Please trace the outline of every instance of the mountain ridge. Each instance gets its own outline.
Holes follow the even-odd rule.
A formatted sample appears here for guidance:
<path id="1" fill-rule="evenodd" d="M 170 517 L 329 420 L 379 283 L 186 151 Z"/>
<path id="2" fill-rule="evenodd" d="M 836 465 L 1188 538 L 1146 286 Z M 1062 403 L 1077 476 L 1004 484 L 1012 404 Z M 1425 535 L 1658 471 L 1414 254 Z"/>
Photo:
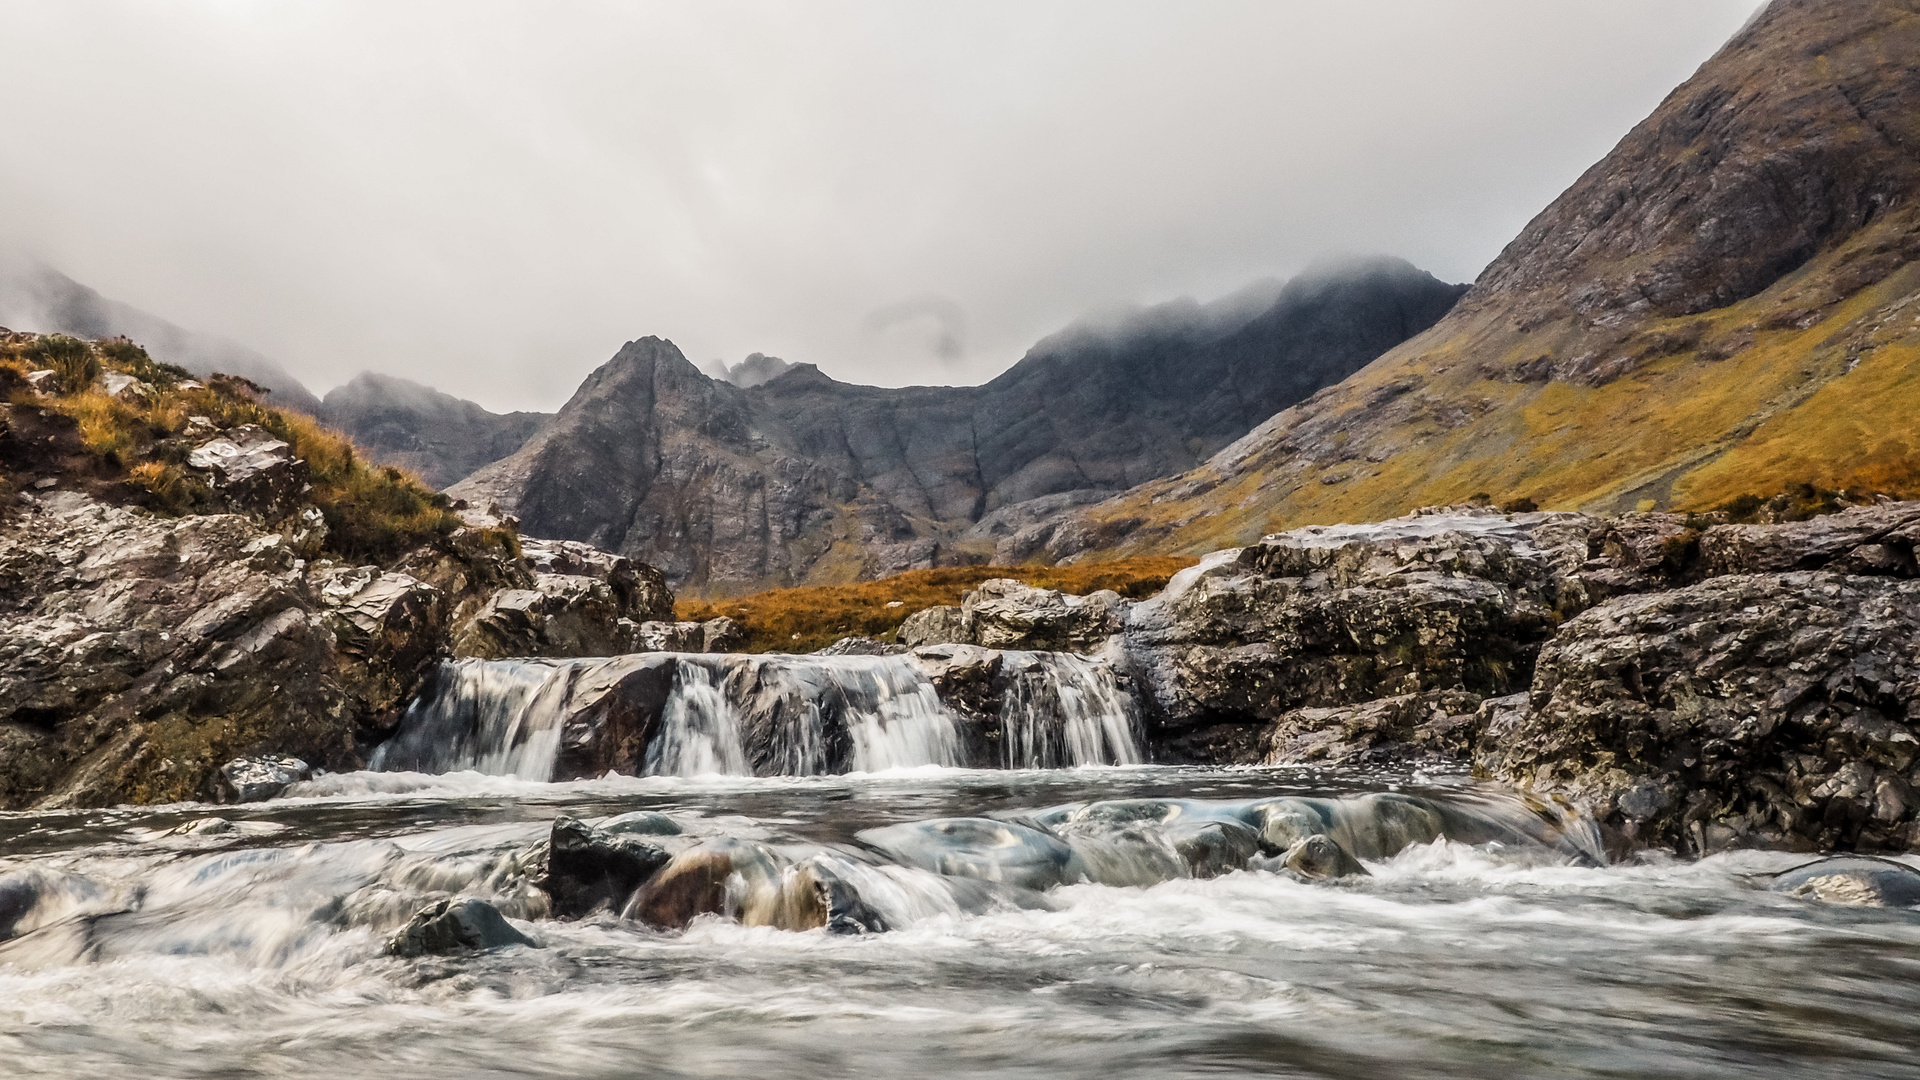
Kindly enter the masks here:
<path id="1" fill-rule="evenodd" d="M 1183 305 L 1138 311 L 1118 327 L 1084 326 L 1051 336 L 1000 377 L 977 387 L 866 387 L 834 381 L 811 364 L 795 365 L 747 389 L 710 379 L 662 338 L 640 338 L 589 377 L 555 419 L 515 454 L 450 487 L 448 494 L 515 512 L 530 534 L 583 540 L 662 566 L 678 588 L 719 593 L 788 584 L 845 581 L 919 567 L 988 561 L 1008 536 L 966 534 L 983 519 L 1037 500 L 1086 501 L 1195 464 L 1283 406 L 1333 382 L 1444 315 L 1463 292 L 1399 260 L 1375 258 L 1329 264 L 1282 287 L 1263 310 L 1206 312 Z"/>
<path id="2" fill-rule="evenodd" d="M 1841 5 L 1775 0 L 1521 232 L 1441 323 L 1385 354 L 1346 381 L 1279 414 L 1196 469 L 1151 482 L 1058 522 L 1045 540 L 1043 559 L 1097 558 L 1145 551 L 1198 553 L 1300 525 L 1383 519 L 1420 505 L 1463 502 L 1476 495 L 1566 509 L 1705 508 L 1747 493 L 1768 494 L 1792 485 L 1920 491 L 1920 328 L 1909 309 L 1920 289 L 1920 69 L 1920 5 L 1911 0 L 1873 0 Z"/>

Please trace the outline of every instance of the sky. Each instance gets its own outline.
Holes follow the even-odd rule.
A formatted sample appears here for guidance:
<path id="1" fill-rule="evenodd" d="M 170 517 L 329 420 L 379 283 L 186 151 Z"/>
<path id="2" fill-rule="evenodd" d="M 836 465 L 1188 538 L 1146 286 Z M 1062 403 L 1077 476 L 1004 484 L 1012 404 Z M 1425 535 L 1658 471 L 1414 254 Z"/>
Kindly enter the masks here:
<path id="1" fill-rule="evenodd" d="M 698 364 L 766 352 L 849 381 L 889 385 L 983 382 L 1078 315 L 1187 296 L 1209 299 L 1338 253 L 1399 255 L 1449 281 L 1470 281 L 1523 226 L 1719 47 L 1758 7 L 1756 0 L 1267 0 L 663 3 L 628 0 L 8 0 L 0 6 L 0 249 L 30 253 L 104 293 L 193 329 L 228 336 L 279 360 L 318 393 L 368 368 L 417 380 L 496 409 L 553 409 L 626 339 L 667 336 Z"/>

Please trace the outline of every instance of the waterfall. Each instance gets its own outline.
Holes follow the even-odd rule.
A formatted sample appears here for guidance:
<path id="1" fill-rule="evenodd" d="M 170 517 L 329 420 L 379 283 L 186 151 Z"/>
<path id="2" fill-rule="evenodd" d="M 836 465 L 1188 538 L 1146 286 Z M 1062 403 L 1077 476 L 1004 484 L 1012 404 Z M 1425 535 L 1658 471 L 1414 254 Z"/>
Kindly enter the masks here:
<path id="1" fill-rule="evenodd" d="M 706 667 L 683 660 L 676 664 L 675 683 L 662 713 L 660 732 L 647 750 L 646 771 L 652 775 L 696 776 L 704 774 L 751 775 L 742 742 L 738 715 Z"/>
<path id="2" fill-rule="evenodd" d="M 645 740 L 640 758 L 616 767 L 652 775 L 805 775 L 966 764 L 959 724 L 924 673 L 907 657 L 728 656 L 652 653 L 607 659 L 458 661 L 443 663 L 433 683 L 410 706 L 395 737 L 375 751 L 369 766 L 376 771 L 470 771 L 540 780 L 552 779 L 563 739 L 592 740 L 610 712 L 658 717 L 637 730 Z"/>
<path id="3" fill-rule="evenodd" d="M 439 773 L 466 770 L 538 780 L 551 778 L 570 688 L 570 664 L 535 660 L 461 660 L 442 663 L 431 686 L 411 703 L 395 737 L 375 749 L 368 766 L 375 771 L 413 771 Z"/>
<path id="4" fill-rule="evenodd" d="M 999 709 L 1007 768 L 1053 768 L 1089 765 L 1136 765 L 1143 760 L 1139 718 L 1131 697 L 1120 688 L 1110 666 L 1099 659 L 1071 653 L 1009 653 L 1004 654 L 1008 683 Z"/>

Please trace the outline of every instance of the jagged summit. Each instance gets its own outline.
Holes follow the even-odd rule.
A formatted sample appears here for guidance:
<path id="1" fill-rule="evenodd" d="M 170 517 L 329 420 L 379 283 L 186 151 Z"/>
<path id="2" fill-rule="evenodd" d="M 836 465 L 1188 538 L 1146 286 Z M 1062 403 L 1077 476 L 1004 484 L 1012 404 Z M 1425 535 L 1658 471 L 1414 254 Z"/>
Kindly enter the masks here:
<path id="1" fill-rule="evenodd" d="M 1089 509 L 1049 538 L 1049 556 L 1154 550 L 1202 551 L 1297 525 L 1386 518 L 1422 504 L 1460 502 L 1478 493 L 1565 508 L 1700 507 L 1805 482 L 1832 488 L 1920 489 L 1920 243 L 1920 4 L 1915 0 L 1776 0 L 1525 229 L 1489 267 L 1448 317 L 1345 381 L 1270 419 L 1201 467 Z"/>
<path id="2" fill-rule="evenodd" d="M 985 386 L 881 388 L 836 382 L 810 364 L 791 364 L 770 380 L 745 387 L 704 375 L 669 342 L 650 337 L 631 342 L 586 380 L 554 420 L 520 450 L 448 489 L 452 495 L 509 507 L 532 535 L 582 539 L 652 561 L 689 592 L 732 593 L 770 585 L 849 580 L 930 565 L 1025 558 L 1021 533 L 1032 521 L 1195 464 L 1285 406 L 1337 381 L 1445 314 L 1463 292 L 1396 259 L 1348 263 L 1275 290 L 1264 287 L 1209 305 L 1171 305 L 1055 335 Z"/>

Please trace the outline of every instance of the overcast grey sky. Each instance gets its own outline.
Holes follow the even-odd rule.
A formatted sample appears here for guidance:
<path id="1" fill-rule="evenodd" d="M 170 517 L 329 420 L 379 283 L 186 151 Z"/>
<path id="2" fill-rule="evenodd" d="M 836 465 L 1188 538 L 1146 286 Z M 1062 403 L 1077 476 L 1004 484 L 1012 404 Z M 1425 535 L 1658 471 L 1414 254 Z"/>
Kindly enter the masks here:
<path id="1" fill-rule="evenodd" d="M 497 408 L 554 408 L 625 339 L 670 336 L 696 362 L 768 352 L 862 383 L 975 382 L 992 376 L 1075 315 L 1124 303 L 1219 295 L 1334 251 L 1397 253 L 1449 280 L 1470 280 L 1528 220 L 1708 57 L 1758 6 L 1755 0 L 1424 0 L 1083 2 L 591 2 L 587 0 L 8 0 L 0 6 L 0 243 L 30 250 L 96 289 L 192 328 L 231 336 L 280 360 L 320 393 L 365 367 L 418 379 Z"/>

